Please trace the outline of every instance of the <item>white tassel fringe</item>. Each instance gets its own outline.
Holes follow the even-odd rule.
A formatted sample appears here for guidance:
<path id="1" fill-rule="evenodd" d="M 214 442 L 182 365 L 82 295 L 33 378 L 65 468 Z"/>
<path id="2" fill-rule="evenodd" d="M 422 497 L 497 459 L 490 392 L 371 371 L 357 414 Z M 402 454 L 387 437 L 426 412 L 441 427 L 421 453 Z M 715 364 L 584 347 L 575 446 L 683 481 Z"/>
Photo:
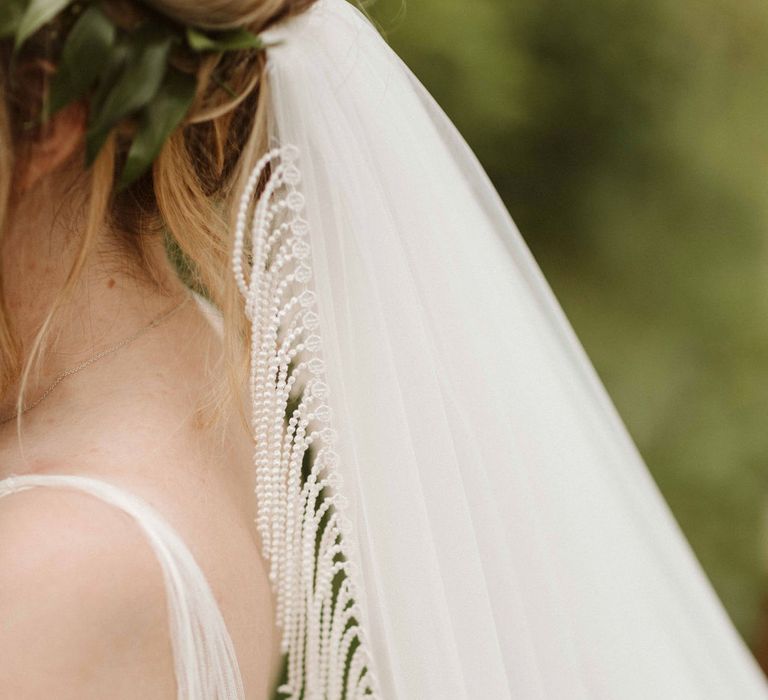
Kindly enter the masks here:
<path id="1" fill-rule="evenodd" d="M 276 595 L 277 622 L 282 634 L 282 650 L 287 656 L 287 679 L 278 691 L 290 700 L 351 700 L 380 698 L 362 625 L 357 579 L 346 545 L 351 541 L 351 522 L 343 513 L 346 501 L 340 493 L 341 479 L 337 469 L 338 456 L 333 447 L 336 437 L 329 405 L 315 295 L 311 287 L 312 272 L 308 222 L 302 216 L 306 202 L 299 188 L 298 148 L 289 145 L 273 149 L 260 159 L 251 174 L 240 202 L 231 266 L 252 324 L 250 382 L 255 449 L 256 491 L 259 510 L 257 522 Z M 271 171 L 256 202 L 253 197 L 268 167 Z M 246 241 L 246 229 L 250 228 L 251 239 Z"/>

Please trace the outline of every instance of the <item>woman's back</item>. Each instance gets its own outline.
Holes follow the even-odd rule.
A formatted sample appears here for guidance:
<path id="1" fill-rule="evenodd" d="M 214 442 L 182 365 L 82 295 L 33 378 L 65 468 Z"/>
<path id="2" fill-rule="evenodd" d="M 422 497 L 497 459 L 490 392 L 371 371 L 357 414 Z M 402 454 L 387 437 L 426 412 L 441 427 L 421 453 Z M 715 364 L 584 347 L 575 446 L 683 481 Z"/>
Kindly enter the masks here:
<path id="1" fill-rule="evenodd" d="M 42 487 L 87 494 L 120 510 L 134 520 L 141 530 L 161 566 L 166 593 L 174 672 L 178 698 L 188 700 L 241 700 L 245 696 L 235 651 L 215 598 L 202 572 L 188 549 L 178 536 L 157 513 L 143 501 L 105 481 L 88 477 L 65 475 L 27 475 L 20 477 L 13 476 L 0 481 L 0 498 Z M 80 538 L 76 527 L 69 530 L 70 541 L 63 551 L 51 552 L 59 560 L 73 544 L 79 547 L 87 538 Z M 40 559 L 40 548 L 30 557 L 18 551 L 7 568 L 13 572 L 19 561 L 30 563 Z M 135 576 L 116 584 L 118 589 L 137 580 Z M 82 561 L 84 569 L 93 569 L 94 560 Z M 118 601 L 121 594 L 108 592 L 106 598 Z M 82 553 L 64 562 L 71 567 Z M 113 684 L 108 681 L 104 693 L 111 692 Z M 29 633 L 29 625 L 21 625 L 22 633 Z M 17 548 L 25 544 L 17 539 L 12 544 Z M 153 571 L 146 571 L 150 580 L 157 577 Z M 139 615 L 146 615 L 146 608 L 139 608 Z M 42 550 L 52 546 L 48 538 Z M 126 555 L 131 562 L 134 558 L 130 550 Z M 89 675 L 99 675 L 92 669 L 87 669 Z M 93 513 L 97 523 L 101 520 L 98 513 Z M 156 634 L 153 639 L 162 640 L 162 634 Z M 81 578 L 85 570 L 77 572 L 77 578 Z M 55 686 L 60 687 L 61 679 L 57 679 Z M 137 676 L 142 676 L 143 664 Z M 31 507 L 39 508 L 39 501 Z M 83 603 L 90 606 L 90 598 Z M 129 692 L 136 693 L 135 685 Z M 146 648 L 140 651 L 146 656 Z M 48 568 L 46 577 L 52 573 Z"/>
<path id="2" fill-rule="evenodd" d="M 147 538 L 166 522 L 181 543 L 179 551 L 188 549 L 210 587 L 232 641 L 247 700 L 267 699 L 274 685 L 278 655 L 271 594 L 254 522 L 255 508 L 250 480 L 250 439 L 233 411 L 221 432 L 205 420 L 206 363 L 220 350 L 218 337 L 195 305 L 189 305 L 178 317 L 133 347 L 130 354 L 120 355 L 82 375 L 38 414 L 24 419 L 21 455 L 10 423 L 0 445 L 0 479 L 17 473 L 16 481 L 2 481 L 6 492 L 37 484 L 54 488 L 35 488 L 0 499 L 0 560 L 0 618 L 7 622 L 0 631 L 1 695 L 11 697 L 104 698 L 167 698 L 177 696 L 171 626 L 166 604 L 175 598 Z M 191 566 L 175 597 L 192 594 L 194 603 L 215 638 L 217 607 L 193 586 L 195 566 Z M 191 652 L 177 649 L 176 663 L 187 667 Z M 178 340 L 182 327 L 193 341 L 180 346 Z M 132 503 L 134 522 L 119 508 Z M 200 669 L 209 680 L 215 675 L 211 667 Z M 149 518 L 151 525 L 143 534 L 139 526 Z M 118 509 L 106 507 L 99 494 Z"/>
<path id="3" fill-rule="evenodd" d="M 3 619 L 8 622 L 0 636 L 5 676 L 19 677 L 6 689 L 17 697 L 67 697 L 67 679 L 72 681 L 72 697 L 178 698 L 182 700 L 235 700 L 267 697 L 271 683 L 266 650 L 254 648 L 253 636 L 239 626 L 245 614 L 257 612 L 232 585 L 243 576 L 237 564 L 212 571 L 213 590 L 189 548 L 158 512 L 139 497 L 102 479 L 75 475 L 34 474 L 0 480 L 0 499 L 17 494 L 0 507 L 5 542 L 0 591 Z M 24 641 L 38 634 L 52 654 L 29 654 L 34 649 Z M 237 653 L 220 608 L 221 604 L 240 641 Z M 104 510 L 105 503 L 131 518 L 139 528 Z M 97 656 L 87 658 L 93 641 L 102 646 Z M 250 682 L 245 695 L 240 667 Z M 58 493 L 41 497 L 39 486 Z M 86 495 L 86 499 L 68 496 L 72 491 Z"/>

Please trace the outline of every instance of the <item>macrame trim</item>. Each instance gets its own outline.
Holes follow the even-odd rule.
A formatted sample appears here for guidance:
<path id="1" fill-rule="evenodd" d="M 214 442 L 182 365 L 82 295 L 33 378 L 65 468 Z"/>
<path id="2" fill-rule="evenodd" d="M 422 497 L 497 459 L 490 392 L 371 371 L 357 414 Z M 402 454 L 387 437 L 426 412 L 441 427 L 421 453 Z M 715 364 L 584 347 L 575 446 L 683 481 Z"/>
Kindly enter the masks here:
<path id="1" fill-rule="evenodd" d="M 251 325 L 250 387 L 255 445 L 254 459 L 258 511 L 257 523 L 276 596 L 277 622 L 282 634 L 282 652 L 287 655 L 286 680 L 277 691 L 290 700 L 380 699 L 360 609 L 358 574 L 349 556 L 353 525 L 345 514 L 346 500 L 340 492 L 339 455 L 333 448 L 337 437 L 330 408 L 315 293 L 311 287 L 312 272 L 308 221 L 304 218 L 305 198 L 299 188 L 301 173 L 298 166 L 299 148 L 285 144 L 266 153 L 254 167 L 241 198 L 233 248 L 232 267 Z"/>

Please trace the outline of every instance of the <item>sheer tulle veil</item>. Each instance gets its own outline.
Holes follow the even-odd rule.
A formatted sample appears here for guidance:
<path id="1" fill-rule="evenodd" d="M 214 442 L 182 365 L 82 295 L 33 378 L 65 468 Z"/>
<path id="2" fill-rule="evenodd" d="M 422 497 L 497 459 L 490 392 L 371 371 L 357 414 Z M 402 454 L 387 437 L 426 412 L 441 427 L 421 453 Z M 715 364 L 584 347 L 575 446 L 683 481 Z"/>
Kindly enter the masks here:
<path id="1" fill-rule="evenodd" d="M 765 680 L 733 627 L 667 507 L 544 279 L 484 171 L 446 116 L 363 15 L 344 0 L 320 0 L 309 11 L 269 29 L 267 75 L 273 150 L 263 158 L 244 193 L 233 264 L 253 325 L 252 379 L 260 525 L 278 596 L 278 613 L 288 665 L 282 692 L 289 697 L 338 698 L 369 697 L 409 700 L 601 698 L 607 699 L 768 698 Z"/>

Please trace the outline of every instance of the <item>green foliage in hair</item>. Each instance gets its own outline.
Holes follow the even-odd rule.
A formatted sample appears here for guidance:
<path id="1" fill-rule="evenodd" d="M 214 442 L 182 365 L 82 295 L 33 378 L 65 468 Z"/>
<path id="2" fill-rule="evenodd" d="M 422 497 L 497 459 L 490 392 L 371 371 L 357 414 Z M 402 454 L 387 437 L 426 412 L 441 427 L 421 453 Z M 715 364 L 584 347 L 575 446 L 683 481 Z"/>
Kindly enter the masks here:
<path id="1" fill-rule="evenodd" d="M 12 39 L 17 53 L 31 36 L 63 11 L 72 12 L 75 19 L 65 39 L 41 118 L 45 120 L 61 108 L 78 99 L 90 97 L 86 139 L 86 164 L 91 165 L 112 130 L 125 119 L 136 120 L 137 128 L 130 144 L 126 161 L 118 180 L 118 191 L 126 188 L 149 169 L 169 135 L 182 123 L 192 104 L 197 90 L 196 77 L 173 66 L 171 59 L 174 52 L 190 52 L 194 54 L 240 50 L 261 50 L 266 48 L 260 37 L 243 28 L 214 32 L 183 25 L 148 8 L 149 17 L 130 30 L 116 25 L 103 9 L 100 0 L 2 0 L 0 7 L 0 39 Z"/>

